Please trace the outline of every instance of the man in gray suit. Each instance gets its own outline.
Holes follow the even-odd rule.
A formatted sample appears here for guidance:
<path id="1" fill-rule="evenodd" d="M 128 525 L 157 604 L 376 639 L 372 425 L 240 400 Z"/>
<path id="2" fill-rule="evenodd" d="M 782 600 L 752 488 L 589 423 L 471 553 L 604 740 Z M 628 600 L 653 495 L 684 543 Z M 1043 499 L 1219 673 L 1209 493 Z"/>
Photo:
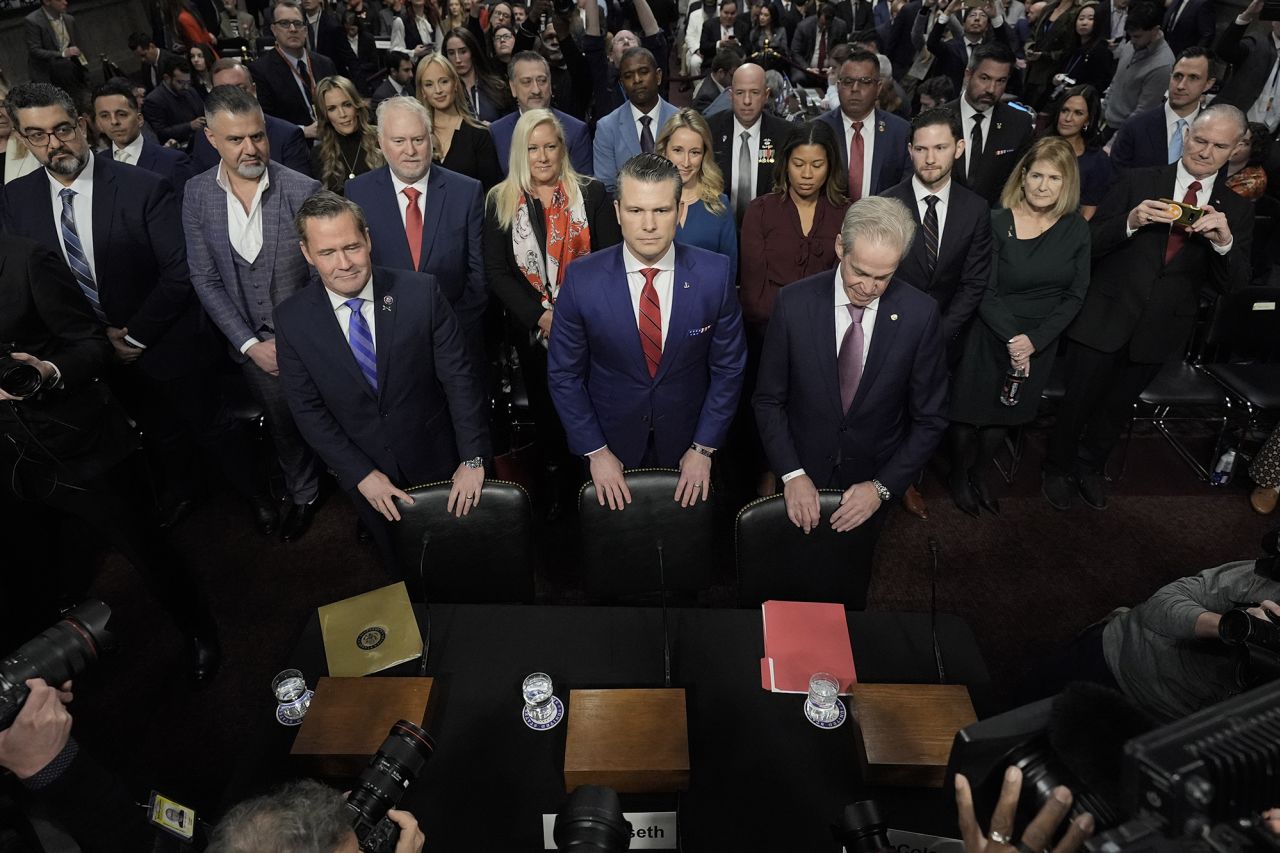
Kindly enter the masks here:
<path id="1" fill-rule="evenodd" d="M 264 115 L 256 99 L 235 85 L 215 86 L 206 101 L 206 137 L 219 153 L 220 164 L 187 182 L 183 213 L 191 281 L 205 309 L 227 339 L 254 396 L 262 406 L 292 500 L 280 524 L 283 540 L 298 540 L 310 525 L 318 492 L 318 467 L 315 455 L 302 438 L 293 421 L 278 380 L 273 309 L 308 283 L 311 271 L 293 235 L 293 217 L 304 200 L 321 188 L 318 182 L 270 160 Z"/>
<path id="2" fill-rule="evenodd" d="M 42 0 L 42 6 L 24 18 L 24 32 L 28 55 L 28 74 L 32 82 L 50 82 L 73 94 L 85 90 L 87 86 L 87 61 L 77 45 L 77 35 L 74 17 L 66 13 L 69 0 Z"/>

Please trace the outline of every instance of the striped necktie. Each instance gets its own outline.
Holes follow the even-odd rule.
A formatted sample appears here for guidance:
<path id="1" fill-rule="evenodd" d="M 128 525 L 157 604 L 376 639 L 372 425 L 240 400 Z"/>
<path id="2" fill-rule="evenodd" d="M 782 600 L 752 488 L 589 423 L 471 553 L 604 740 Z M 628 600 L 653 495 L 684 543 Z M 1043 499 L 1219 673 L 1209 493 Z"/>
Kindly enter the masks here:
<path id="1" fill-rule="evenodd" d="M 375 348 L 371 331 L 362 313 L 363 298 L 356 297 L 345 301 L 344 305 L 350 310 L 348 341 L 354 357 L 364 377 L 371 387 L 376 392 L 378 388 Z"/>
<path id="2" fill-rule="evenodd" d="M 104 324 L 109 323 L 99 301 L 98 288 L 91 271 L 77 231 L 73 199 L 78 194 L 70 188 L 64 188 L 59 194 L 63 202 L 60 223 L 68 264 L 81 290 L 89 302 L 96 317 Z"/>

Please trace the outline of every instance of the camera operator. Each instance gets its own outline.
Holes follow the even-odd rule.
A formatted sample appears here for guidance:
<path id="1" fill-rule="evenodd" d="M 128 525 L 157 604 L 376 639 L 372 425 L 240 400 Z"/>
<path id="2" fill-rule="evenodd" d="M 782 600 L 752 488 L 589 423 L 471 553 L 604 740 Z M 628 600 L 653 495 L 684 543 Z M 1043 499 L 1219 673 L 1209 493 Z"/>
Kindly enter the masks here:
<path id="1" fill-rule="evenodd" d="M 1056 845 L 1050 847 L 1061 823 L 1067 816 L 1074 800 L 1072 792 L 1064 786 L 1055 786 L 1044 805 L 1019 835 L 1015 826 L 1015 818 L 1022 788 L 1023 774 L 1017 767 L 1011 766 L 1005 771 L 999 796 L 991 817 L 988 830 L 984 835 L 975 815 L 973 795 L 968 779 L 963 774 L 956 774 L 955 781 L 958 821 L 966 853 L 1030 853 L 1075 853 L 1094 832 L 1093 816 L 1085 812 L 1072 820 Z"/>
<path id="2" fill-rule="evenodd" d="M 1258 619 L 1280 622 L 1280 574 L 1276 572 L 1277 557 L 1259 560 L 1227 563 L 1169 583 L 1140 605 L 1089 627 L 1065 651 L 1038 669 L 1047 674 L 1038 679 L 1033 691 L 1037 697 L 1051 695 L 1071 681 L 1093 681 L 1119 689 L 1142 710 L 1164 721 L 1179 719 L 1240 692 L 1235 665 L 1228 646 L 1219 639 L 1218 626 L 1224 612 L 1242 607 Z"/>
<path id="3" fill-rule="evenodd" d="M 101 851 L 133 851 L 148 849 L 153 835 L 140 818 L 141 813 L 127 796 L 124 785 L 85 754 L 71 735 L 72 717 L 65 707 L 72 699 L 70 681 L 57 689 L 36 678 L 24 682 L 31 693 L 9 728 L 0 732 L 0 765 L 20 781 L 25 793 L 21 796 L 35 812 L 50 819 L 71 835 L 86 853 Z"/>
<path id="4" fill-rule="evenodd" d="M 314 780 L 302 780 L 287 785 L 270 794 L 245 801 L 232 808 L 212 833 L 207 853 L 347 853 L 360 853 L 357 838 L 352 828 L 352 815 L 340 793 Z M 416 820 L 409 812 L 391 809 L 386 814 L 401 829 L 394 853 L 421 853 L 426 842 Z"/>

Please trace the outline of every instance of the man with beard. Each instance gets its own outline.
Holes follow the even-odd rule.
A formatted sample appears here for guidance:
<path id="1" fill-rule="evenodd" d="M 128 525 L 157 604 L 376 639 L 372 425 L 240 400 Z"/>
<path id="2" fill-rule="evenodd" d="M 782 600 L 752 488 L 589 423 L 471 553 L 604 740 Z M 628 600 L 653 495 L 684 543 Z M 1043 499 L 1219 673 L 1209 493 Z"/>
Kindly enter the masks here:
<path id="1" fill-rule="evenodd" d="M 183 219 L 192 284 L 210 317 L 225 336 L 253 395 L 263 408 L 291 499 L 280 525 L 283 540 L 298 540 L 309 526 L 318 494 L 319 469 L 313 452 L 299 434 L 278 381 L 273 308 L 308 283 L 311 271 L 297 243 L 291 239 L 294 215 L 305 199 L 320 189 L 320 183 L 269 160 L 269 143 L 262 109 L 253 96 L 236 86 L 224 85 L 214 87 L 206 103 L 206 136 L 221 156 L 219 166 L 188 181 Z"/>
<path id="2" fill-rule="evenodd" d="M 964 76 L 962 96 L 945 106 L 960 117 L 966 145 L 963 159 L 957 164 L 956 177 L 958 182 L 968 187 L 994 205 L 1015 165 L 1031 145 L 1034 129 L 1034 119 L 1028 112 L 1001 102 L 1014 67 L 1014 55 L 1005 45 L 993 43 L 974 48 Z"/>

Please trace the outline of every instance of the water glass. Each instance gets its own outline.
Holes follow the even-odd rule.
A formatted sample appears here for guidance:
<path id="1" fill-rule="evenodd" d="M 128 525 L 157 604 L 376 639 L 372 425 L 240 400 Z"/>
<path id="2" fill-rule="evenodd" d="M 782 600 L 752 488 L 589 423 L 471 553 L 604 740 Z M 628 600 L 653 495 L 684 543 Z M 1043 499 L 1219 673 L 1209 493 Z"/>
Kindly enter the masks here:
<path id="1" fill-rule="evenodd" d="M 528 717 L 533 723 L 544 724 L 549 722 L 555 717 L 556 711 L 554 703 L 553 683 L 550 676 L 542 672 L 535 672 L 525 678 L 522 685 L 522 693 L 525 704 L 525 710 Z"/>
<path id="2" fill-rule="evenodd" d="M 830 723 L 840 715 L 838 706 L 839 682 L 836 676 L 825 672 L 819 672 L 811 676 L 807 698 L 804 707 L 805 715 L 814 723 Z"/>
<path id="3" fill-rule="evenodd" d="M 306 715 L 310 702 L 310 697 L 307 693 L 307 686 L 303 674 L 298 669 L 286 669 L 275 676 L 272 682 L 272 690 L 279 704 L 277 715 L 281 721 L 298 722 Z"/>

